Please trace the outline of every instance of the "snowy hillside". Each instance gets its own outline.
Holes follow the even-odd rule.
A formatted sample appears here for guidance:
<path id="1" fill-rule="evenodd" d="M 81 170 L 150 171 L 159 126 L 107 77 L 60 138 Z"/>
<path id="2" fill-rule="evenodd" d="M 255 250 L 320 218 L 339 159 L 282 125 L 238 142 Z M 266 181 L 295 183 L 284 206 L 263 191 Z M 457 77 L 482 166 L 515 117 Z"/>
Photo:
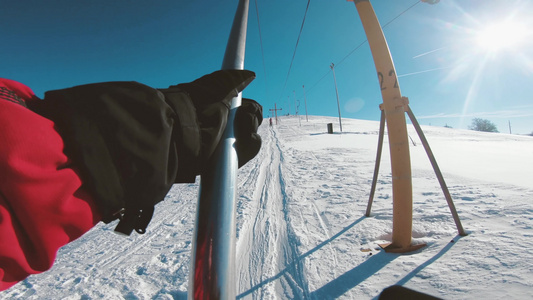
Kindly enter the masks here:
<path id="1" fill-rule="evenodd" d="M 260 129 L 264 143 L 259 155 L 239 171 L 237 214 L 238 299 L 375 299 L 384 287 L 398 284 L 445 299 L 526 299 L 531 297 L 533 284 L 533 137 L 477 132 L 434 127 L 423 127 L 449 188 L 463 225 L 469 236 L 458 237 L 453 219 L 432 168 L 414 129 L 410 127 L 413 182 L 413 241 L 427 243 L 426 247 L 410 254 L 392 254 L 379 250 L 378 244 L 390 240 L 392 227 L 392 197 L 388 142 L 386 138 L 378 184 L 370 218 L 364 217 L 374 169 L 379 122 L 343 119 L 343 133 L 327 134 L 326 123 L 332 123 L 338 132 L 338 118 L 312 116 L 307 123 L 304 117 L 282 117 L 278 126 L 269 127 L 267 119 Z M 113 233 L 114 224 L 100 224 L 77 241 L 62 248 L 52 269 L 44 274 L 33 276 L 0 294 L 2 299 L 186 299 L 190 266 L 191 245 L 198 185 L 174 185 L 166 200 L 157 206 L 155 216 L 145 235 L 120 236 Z"/>

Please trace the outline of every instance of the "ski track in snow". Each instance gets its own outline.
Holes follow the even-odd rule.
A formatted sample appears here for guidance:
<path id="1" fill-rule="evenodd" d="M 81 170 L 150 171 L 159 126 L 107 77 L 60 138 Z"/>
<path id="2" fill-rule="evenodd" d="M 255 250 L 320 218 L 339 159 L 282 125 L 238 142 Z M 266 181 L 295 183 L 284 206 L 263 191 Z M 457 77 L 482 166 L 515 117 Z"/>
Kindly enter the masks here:
<path id="1" fill-rule="evenodd" d="M 192 233 L 195 207 L 193 203 L 196 196 L 196 185 L 180 185 L 173 188 L 166 197 L 169 211 L 157 210 L 150 226 L 150 233 L 139 235 L 135 233 L 128 237 L 112 233 L 116 223 L 106 224 L 101 223 L 76 241 L 60 249 L 56 262 L 51 270 L 42 275 L 49 280 L 42 280 L 41 276 L 31 276 L 20 285 L 25 288 L 17 290 L 9 290 L 8 296 L 17 299 L 172 299 L 186 299 L 186 280 L 188 275 L 190 260 L 190 237 Z"/>
<path id="2" fill-rule="evenodd" d="M 260 157 L 261 163 L 256 166 L 258 175 L 252 184 L 257 187 L 254 192 L 252 201 L 256 204 L 251 209 L 249 220 L 240 231 L 237 251 L 240 265 L 240 289 L 249 289 L 238 296 L 240 298 L 251 294 L 253 299 L 275 299 L 277 295 L 284 295 L 287 299 L 305 298 L 308 294 L 303 265 L 296 260 L 299 255 L 295 238 L 287 208 L 288 202 L 283 174 L 284 160 L 277 136 L 277 132 L 272 127 L 263 137 L 263 145 Z"/>
<path id="3" fill-rule="evenodd" d="M 337 122 L 336 118 L 311 116 L 308 123 L 293 117 L 282 117 L 280 125 L 271 127 L 266 122 L 258 129 L 264 142 L 260 153 L 239 171 L 237 186 L 237 299 L 376 299 L 383 287 L 399 284 L 446 299 L 529 299 L 533 285 L 533 186 L 529 172 L 533 167 L 533 138 L 425 126 L 424 130 L 445 178 L 467 236 L 459 236 L 439 184 L 413 128 L 409 126 L 413 187 L 413 241 L 428 246 L 409 254 L 384 253 L 377 245 L 391 240 L 392 224 L 392 194 L 388 142 L 386 137 L 371 217 L 364 217 L 374 169 L 379 122 L 343 119 L 343 134 L 326 134 L 326 124 Z M 186 299 L 198 184 L 173 186 L 164 202 L 157 205 L 154 217 L 145 235 L 120 236 L 112 232 L 116 223 L 98 225 L 79 239 L 61 249 L 53 268 L 43 274 L 32 276 L 8 290 L 0 293 L 0 299 Z"/>

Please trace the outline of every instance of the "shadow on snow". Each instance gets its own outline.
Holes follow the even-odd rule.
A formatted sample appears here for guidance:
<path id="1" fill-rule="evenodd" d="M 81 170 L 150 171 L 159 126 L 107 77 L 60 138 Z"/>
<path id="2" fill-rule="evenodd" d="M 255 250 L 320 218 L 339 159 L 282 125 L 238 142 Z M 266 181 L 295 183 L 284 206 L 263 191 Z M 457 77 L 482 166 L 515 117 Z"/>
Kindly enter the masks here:
<path id="1" fill-rule="evenodd" d="M 337 238 L 356 225 L 366 218 L 363 216 L 358 219 L 349 225 L 339 232 L 328 239 L 322 242 L 315 247 L 304 254 L 298 257 L 296 261 L 293 262 L 280 272 L 273 276 L 264 280 L 258 284 L 252 287 L 248 290 L 237 296 L 237 300 L 238 299 L 242 298 L 250 294 L 264 286 L 269 283 L 274 281 L 278 279 L 288 272 L 293 270 L 297 265 L 299 263 L 304 259 Z"/>
<path id="2" fill-rule="evenodd" d="M 344 294 L 383 268 L 391 262 L 397 257 L 403 254 L 389 253 L 382 251 L 370 258 L 361 264 L 343 274 L 310 294 L 310 299 L 334 299 Z M 300 256 L 297 259 L 276 275 L 266 279 L 236 297 L 239 299 L 251 294 L 266 285 L 278 279 L 293 269 L 299 263 L 304 259 L 334 240 L 359 223 L 367 217 L 363 216 L 355 221 L 333 236 L 322 242 L 312 249 Z M 416 268 L 394 285 L 404 285 L 425 268 L 433 263 L 443 256 L 446 252 L 450 250 L 461 237 L 458 235 L 434 256 Z"/>

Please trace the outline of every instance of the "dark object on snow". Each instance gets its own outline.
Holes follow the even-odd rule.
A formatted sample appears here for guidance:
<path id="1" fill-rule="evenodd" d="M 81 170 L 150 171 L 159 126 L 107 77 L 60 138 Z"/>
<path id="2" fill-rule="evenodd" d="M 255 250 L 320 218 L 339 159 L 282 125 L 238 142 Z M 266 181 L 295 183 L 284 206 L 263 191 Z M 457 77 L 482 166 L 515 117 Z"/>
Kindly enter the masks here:
<path id="1" fill-rule="evenodd" d="M 441 299 L 423 293 L 412 290 L 399 285 L 393 285 L 383 290 L 378 299 L 381 300 L 439 300 Z"/>
<path id="2" fill-rule="evenodd" d="M 65 153 L 79 166 L 82 180 L 92 194 L 106 223 L 121 218 L 116 231 L 129 235 L 133 229 L 143 234 L 151 219 L 155 204 L 162 201 L 174 183 L 194 182 L 211 156 L 223 133 L 227 122 L 231 99 L 246 87 L 255 77 L 254 72 L 238 70 L 223 70 L 204 76 L 192 82 L 158 90 L 136 82 L 109 82 L 84 85 L 65 89 L 46 92 L 44 101 L 38 101 L 31 109 L 54 121 L 65 143 Z M 236 142 L 240 166 L 257 154 L 261 141 L 257 133 L 257 127 L 240 129 L 236 124 L 236 137 L 244 140 Z M 246 123 L 259 126 L 262 120 L 262 107 L 254 101 L 247 101 L 240 109 L 235 122 Z"/>

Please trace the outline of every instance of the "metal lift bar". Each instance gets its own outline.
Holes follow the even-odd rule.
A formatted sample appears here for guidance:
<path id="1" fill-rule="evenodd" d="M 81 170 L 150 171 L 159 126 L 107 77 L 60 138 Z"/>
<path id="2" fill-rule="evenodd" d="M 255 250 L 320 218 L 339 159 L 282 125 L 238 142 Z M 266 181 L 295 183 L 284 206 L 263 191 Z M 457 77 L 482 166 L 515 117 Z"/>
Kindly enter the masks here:
<path id="1" fill-rule="evenodd" d="M 236 110 L 241 104 L 242 99 L 240 94 L 232 100 L 228 122 L 224 135 L 215 153 L 215 158 L 210 173 L 201 175 L 201 181 L 192 251 L 192 266 L 190 274 L 188 299 L 236 299 L 235 253 L 236 239 L 235 205 L 236 199 L 236 183 L 238 164 L 237 154 L 234 147 L 235 142 L 233 122 Z M 222 69 L 243 69 L 249 4 L 249 0 L 240 0 L 234 19 L 223 62 Z"/>

